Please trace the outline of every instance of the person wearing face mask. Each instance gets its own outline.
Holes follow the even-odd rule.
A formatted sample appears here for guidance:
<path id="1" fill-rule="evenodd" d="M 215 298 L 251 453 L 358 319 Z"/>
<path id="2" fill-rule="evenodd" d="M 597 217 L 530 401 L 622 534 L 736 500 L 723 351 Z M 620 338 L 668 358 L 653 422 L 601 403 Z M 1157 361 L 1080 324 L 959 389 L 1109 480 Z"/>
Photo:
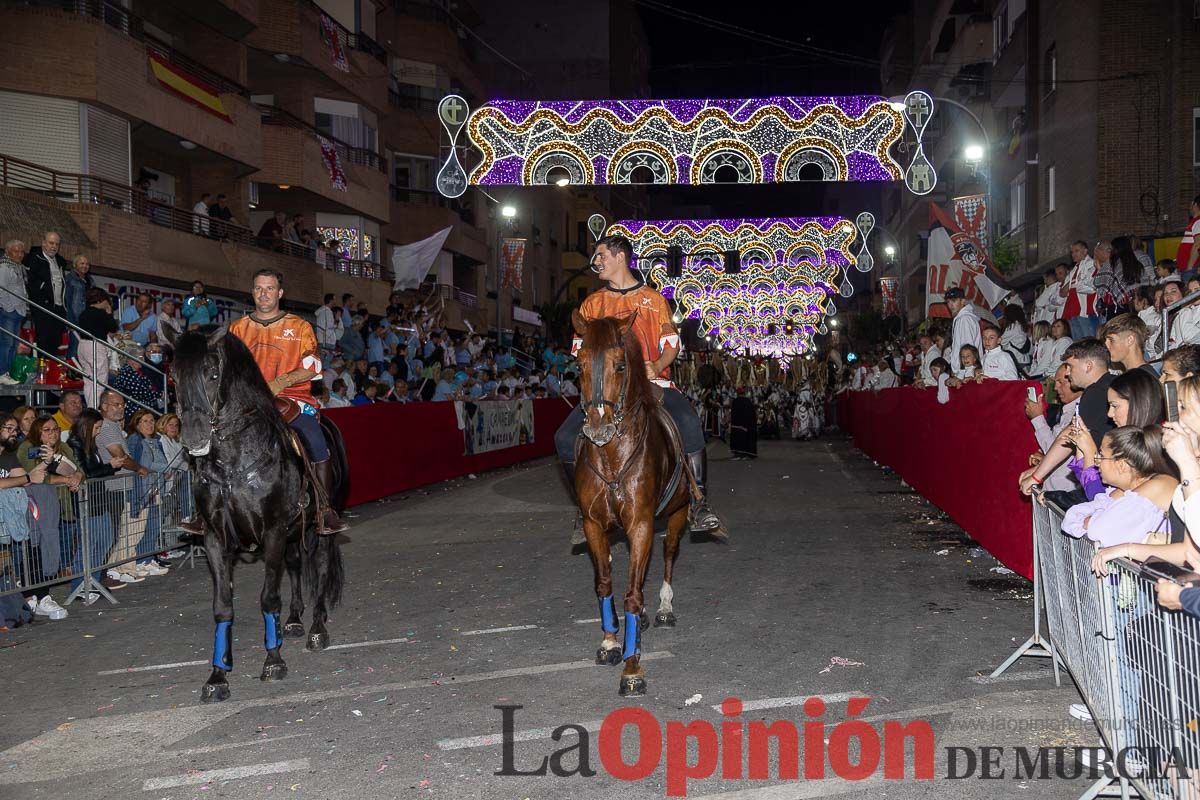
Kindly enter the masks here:
<path id="1" fill-rule="evenodd" d="M 163 374 L 157 369 L 161 368 L 163 357 L 162 346 L 153 342 L 143 351 L 134 343 L 127 343 L 123 349 L 126 354 L 121 367 L 109 382 L 112 388 L 138 402 L 127 403 L 125 409 L 125 423 L 129 421 L 136 412 L 144 406 L 159 411 L 164 410 L 164 393 Z"/>

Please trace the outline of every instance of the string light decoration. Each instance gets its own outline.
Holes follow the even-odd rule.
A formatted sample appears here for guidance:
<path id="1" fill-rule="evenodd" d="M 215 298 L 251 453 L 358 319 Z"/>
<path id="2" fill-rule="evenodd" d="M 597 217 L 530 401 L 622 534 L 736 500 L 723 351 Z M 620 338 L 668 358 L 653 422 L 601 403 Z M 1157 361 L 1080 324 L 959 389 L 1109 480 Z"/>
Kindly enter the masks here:
<path id="1" fill-rule="evenodd" d="M 816 178 L 826 181 L 899 181 L 904 175 L 889 151 L 904 131 L 904 115 L 878 95 L 697 100 L 493 101 L 473 111 L 466 124 L 468 140 L 482 155 L 482 160 L 469 174 L 470 185 L 542 185 L 566 179 L 571 184 L 699 184 L 725 182 L 719 176 L 731 175 L 739 183 L 773 183 Z M 456 159 L 443 165 L 459 180 L 446 182 L 448 191 L 466 188 Z"/>
<path id="2" fill-rule="evenodd" d="M 338 255 L 355 261 L 359 258 L 360 242 L 358 229 L 346 227 L 329 227 L 317 226 L 317 230 L 320 240 L 326 242 L 333 240 L 338 241 L 339 250 Z"/>
<path id="3" fill-rule="evenodd" d="M 811 338 L 823 324 L 824 317 L 833 311 L 834 282 L 856 262 L 850 249 L 858 232 L 854 223 L 841 217 L 626 221 L 614 223 L 606 232 L 630 238 L 636 255 L 635 265 L 664 295 L 676 303 L 678 317 L 698 320 L 700 333 L 713 337 L 722 348 L 785 361 L 811 348 Z M 680 277 L 671 277 L 668 265 L 668 251 L 678 246 L 685 254 Z M 723 264 L 726 251 L 739 252 L 740 272 L 728 275 Z"/>

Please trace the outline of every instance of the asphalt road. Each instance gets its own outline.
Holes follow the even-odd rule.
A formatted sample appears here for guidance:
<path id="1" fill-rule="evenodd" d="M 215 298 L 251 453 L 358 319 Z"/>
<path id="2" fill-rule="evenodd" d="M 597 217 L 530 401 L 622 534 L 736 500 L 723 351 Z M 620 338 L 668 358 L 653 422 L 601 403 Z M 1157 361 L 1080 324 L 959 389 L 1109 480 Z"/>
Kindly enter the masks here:
<path id="1" fill-rule="evenodd" d="M 638 700 L 617 697 L 619 668 L 593 664 L 599 634 L 590 560 L 568 550 L 572 513 L 549 460 L 453 483 L 363 508 L 344 544 L 349 579 L 346 600 L 329 625 L 334 649 L 314 655 L 290 639 L 283 651 L 291 672 L 283 683 L 261 684 L 262 625 L 257 606 L 261 565 L 238 566 L 232 700 L 212 707 L 197 702 L 212 644 L 209 577 L 202 563 L 122 590 L 119 605 L 71 606 L 69 618 L 0 635 L 0 798 L 120 797 L 127 798 L 653 798 L 667 795 L 666 759 L 637 783 L 614 778 L 600 756 L 600 723 L 614 709 L 645 708 L 665 731 L 668 721 L 721 723 L 718 704 L 732 696 L 748 704 L 739 721 L 812 720 L 799 703 L 816 694 L 827 699 L 825 739 L 847 715 L 848 696 L 872 698 L 859 715 L 881 731 L 885 720 L 928 720 L 936 736 L 935 781 L 883 780 L 880 769 L 863 783 L 839 779 L 778 781 L 774 754 L 769 780 L 713 777 L 687 782 L 688 797 L 765 800 L 822 797 L 1077 798 L 1087 781 L 1013 779 L 1014 751 L 1001 756 L 1005 780 L 946 780 L 945 747 L 1071 746 L 1099 741 L 1065 713 L 1077 696 L 1068 679 L 1057 689 L 1044 660 L 1025 659 L 1000 681 L 982 679 L 1031 631 L 1031 585 L 990 571 L 996 564 L 935 510 L 838 438 L 808 443 L 766 442 L 755 462 L 733 462 L 719 443 L 712 448 L 713 503 L 732 529 L 730 544 L 685 539 L 675 574 L 675 629 L 651 628 L 643 637 L 649 693 Z M 515 706 L 513 768 L 530 772 L 550 753 L 577 745 L 577 732 L 550 739 L 553 729 L 570 722 L 588 730 L 588 776 L 502 776 L 500 705 Z M 661 577 L 661 549 L 650 569 L 646 598 L 656 604 Z M 625 550 L 614 549 L 618 605 L 624 589 Z M 626 730 L 624 758 L 634 764 L 636 736 Z M 580 764 L 577 747 L 560 760 L 568 771 Z"/>

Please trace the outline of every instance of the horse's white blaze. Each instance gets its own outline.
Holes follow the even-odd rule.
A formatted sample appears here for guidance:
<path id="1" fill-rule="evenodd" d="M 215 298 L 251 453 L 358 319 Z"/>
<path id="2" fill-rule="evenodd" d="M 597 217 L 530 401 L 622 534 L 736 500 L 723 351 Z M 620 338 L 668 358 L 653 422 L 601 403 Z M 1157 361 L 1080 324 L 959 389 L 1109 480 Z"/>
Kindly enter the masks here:
<path id="1" fill-rule="evenodd" d="M 660 602 L 659 609 L 659 613 L 673 613 L 673 608 L 672 604 L 673 598 L 673 590 L 669 583 L 664 582 L 660 590 L 659 598 Z"/>

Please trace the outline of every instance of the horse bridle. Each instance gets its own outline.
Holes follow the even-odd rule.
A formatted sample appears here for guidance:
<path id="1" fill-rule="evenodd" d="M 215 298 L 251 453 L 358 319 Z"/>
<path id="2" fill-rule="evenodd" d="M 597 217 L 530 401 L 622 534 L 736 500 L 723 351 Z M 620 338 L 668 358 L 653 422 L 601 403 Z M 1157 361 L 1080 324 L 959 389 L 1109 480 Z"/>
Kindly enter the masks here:
<path id="1" fill-rule="evenodd" d="M 624 419 L 625 411 L 624 406 L 630 379 L 627 371 L 623 381 L 619 395 L 616 402 L 606 400 L 603 395 L 604 381 L 604 350 L 599 350 L 592 354 L 592 397 L 590 401 L 583 401 L 582 406 L 585 414 L 593 408 L 600 409 L 604 406 L 613 406 L 613 421 L 618 427 Z M 618 429 L 617 436 L 622 435 Z"/>

